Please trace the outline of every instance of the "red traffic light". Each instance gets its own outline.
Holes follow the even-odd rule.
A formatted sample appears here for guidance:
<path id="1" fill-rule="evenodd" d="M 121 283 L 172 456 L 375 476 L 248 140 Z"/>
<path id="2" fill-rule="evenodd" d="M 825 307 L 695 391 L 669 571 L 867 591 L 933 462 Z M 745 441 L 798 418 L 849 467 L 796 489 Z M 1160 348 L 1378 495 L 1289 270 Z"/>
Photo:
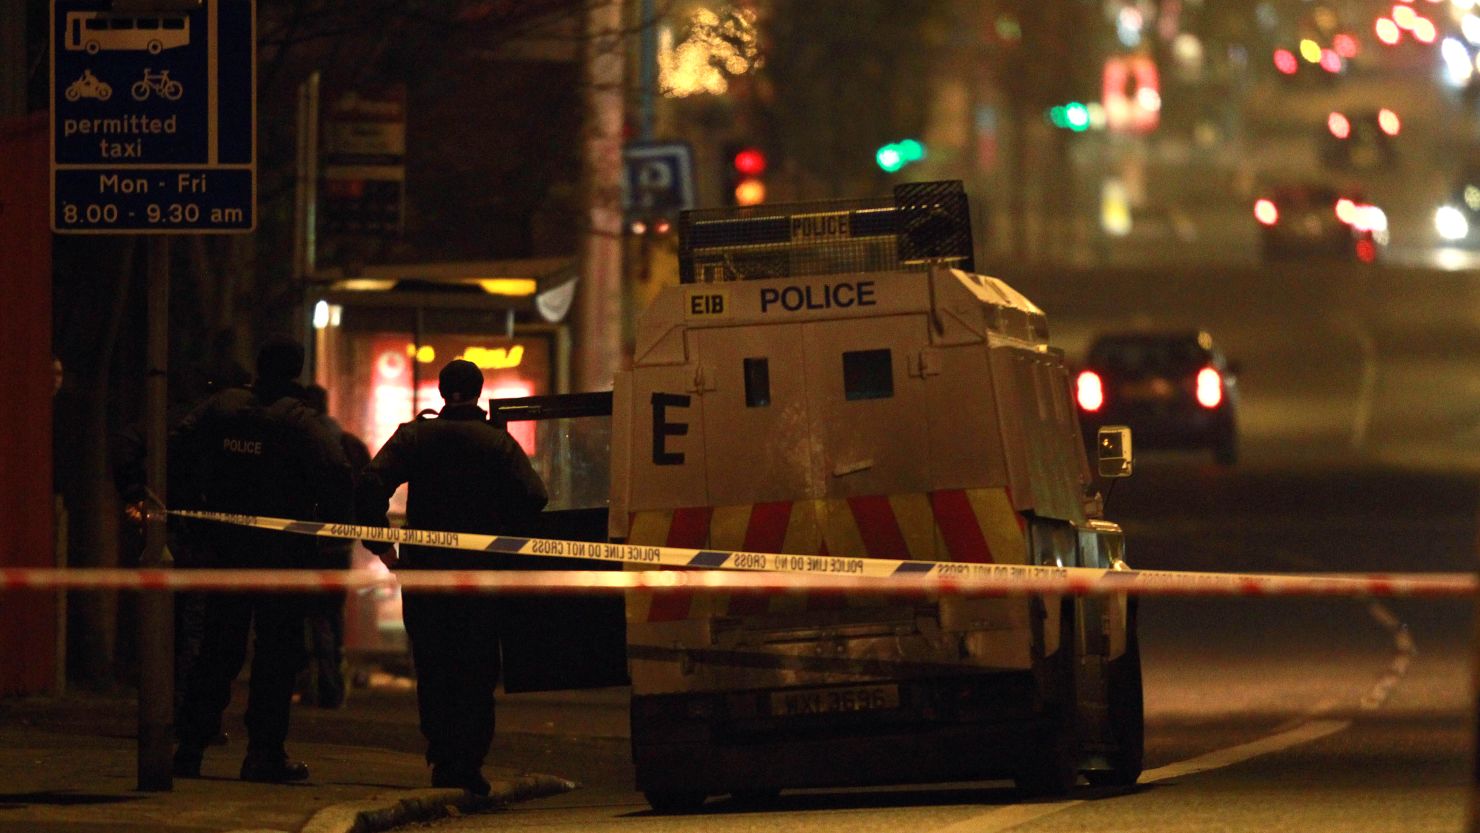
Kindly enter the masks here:
<path id="1" fill-rule="evenodd" d="M 748 176 L 758 176 L 766 170 L 767 164 L 767 158 L 761 150 L 752 147 L 738 151 L 734 156 L 732 161 L 734 169 L 741 174 Z"/>

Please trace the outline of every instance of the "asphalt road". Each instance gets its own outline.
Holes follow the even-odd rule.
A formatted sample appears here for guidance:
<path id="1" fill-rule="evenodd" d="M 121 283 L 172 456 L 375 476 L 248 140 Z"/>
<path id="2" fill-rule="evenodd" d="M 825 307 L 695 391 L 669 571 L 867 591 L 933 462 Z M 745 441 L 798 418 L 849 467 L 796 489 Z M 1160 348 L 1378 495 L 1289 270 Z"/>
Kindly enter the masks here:
<path id="1" fill-rule="evenodd" d="M 1462 603 L 1331 600 L 1151 600 L 1141 608 L 1148 720 L 1148 774 L 1134 792 L 1082 788 L 1069 801 L 1024 803 L 1009 783 L 995 782 L 864 790 L 788 791 L 771 807 L 756 811 L 716 797 L 699 813 L 673 817 L 653 816 L 632 786 L 624 739 L 624 689 L 505 699 L 495 755 L 577 779 L 584 788 L 565 796 L 431 826 L 439 831 L 595 831 L 907 830 L 932 832 L 1169 830 L 1454 831 L 1462 829 L 1468 769 L 1470 610 Z M 1110 513 L 1126 523 L 1134 564 L 1161 568 L 1264 570 L 1463 569 L 1473 560 L 1477 492 L 1471 476 L 1361 469 L 1220 468 L 1181 456 L 1150 460 L 1111 497 Z"/>

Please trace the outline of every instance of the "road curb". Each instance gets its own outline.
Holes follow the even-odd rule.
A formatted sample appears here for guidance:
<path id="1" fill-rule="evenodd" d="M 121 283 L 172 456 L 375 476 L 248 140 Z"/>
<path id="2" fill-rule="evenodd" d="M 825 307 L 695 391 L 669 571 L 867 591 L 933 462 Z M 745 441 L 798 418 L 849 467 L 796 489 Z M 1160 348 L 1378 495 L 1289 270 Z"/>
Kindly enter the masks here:
<path id="1" fill-rule="evenodd" d="M 381 833 L 402 825 L 445 818 L 457 814 L 487 810 L 515 802 L 556 795 L 576 789 L 576 783 L 555 776 L 533 773 L 511 778 L 493 779 L 489 796 L 479 797 L 462 790 L 448 789 L 426 789 L 406 791 L 374 799 L 336 804 L 317 811 L 296 833 Z M 281 831 L 255 831 L 239 830 L 232 833 L 285 833 Z"/>

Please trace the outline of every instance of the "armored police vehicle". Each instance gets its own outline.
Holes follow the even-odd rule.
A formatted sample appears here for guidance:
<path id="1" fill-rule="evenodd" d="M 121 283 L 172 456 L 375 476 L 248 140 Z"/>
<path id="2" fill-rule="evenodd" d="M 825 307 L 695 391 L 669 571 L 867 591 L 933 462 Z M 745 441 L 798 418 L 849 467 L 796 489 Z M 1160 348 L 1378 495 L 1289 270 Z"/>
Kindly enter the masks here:
<path id="1" fill-rule="evenodd" d="M 1063 353 L 1050 346 L 1044 312 L 1000 279 L 974 273 L 967 200 L 959 182 L 904 184 L 888 199 L 687 212 L 679 224 L 682 285 L 664 290 L 640 320 L 632 368 L 617 376 L 612 401 L 609 537 L 625 543 L 818 556 L 843 575 L 857 570 L 856 558 L 1123 568 L 1121 529 L 1099 517 L 1101 504 L 1082 443 Z M 632 686 L 632 748 L 638 786 L 659 811 L 693 808 L 714 794 L 759 801 L 791 788 L 1010 777 L 1032 794 L 1064 794 L 1082 774 L 1093 784 L 1132 784 L 1142 769 L 1142 700 L 1134 605 L 1127 598 L 803 593 L 769 596 L 698 591 L 627 597 L 627 657 Z"/>

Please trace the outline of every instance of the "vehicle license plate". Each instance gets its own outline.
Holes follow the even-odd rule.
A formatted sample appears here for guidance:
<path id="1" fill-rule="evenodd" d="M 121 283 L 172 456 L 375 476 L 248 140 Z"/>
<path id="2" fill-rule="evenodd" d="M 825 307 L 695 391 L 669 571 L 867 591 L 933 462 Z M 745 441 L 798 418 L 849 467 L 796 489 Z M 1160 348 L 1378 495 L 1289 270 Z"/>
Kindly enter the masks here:
<path id="1" fill-rule="evenodd" d="M 771 713 L 775 716 L 796 716 L 868 711 L 897 708 L 900 703 L 899 692 L 896 684 L 871 686 L 804 690 L 773 693 L 771 697 Z"/>
<path id="2" fill-rule="evenodd" d="M 1169 382 L 1161 377 L 1140 382 L 1125 384 L 1120 395 L 1127 401 L 1164 401 L 1172 399 L 1175 394 L 1175 387 Z"/>

